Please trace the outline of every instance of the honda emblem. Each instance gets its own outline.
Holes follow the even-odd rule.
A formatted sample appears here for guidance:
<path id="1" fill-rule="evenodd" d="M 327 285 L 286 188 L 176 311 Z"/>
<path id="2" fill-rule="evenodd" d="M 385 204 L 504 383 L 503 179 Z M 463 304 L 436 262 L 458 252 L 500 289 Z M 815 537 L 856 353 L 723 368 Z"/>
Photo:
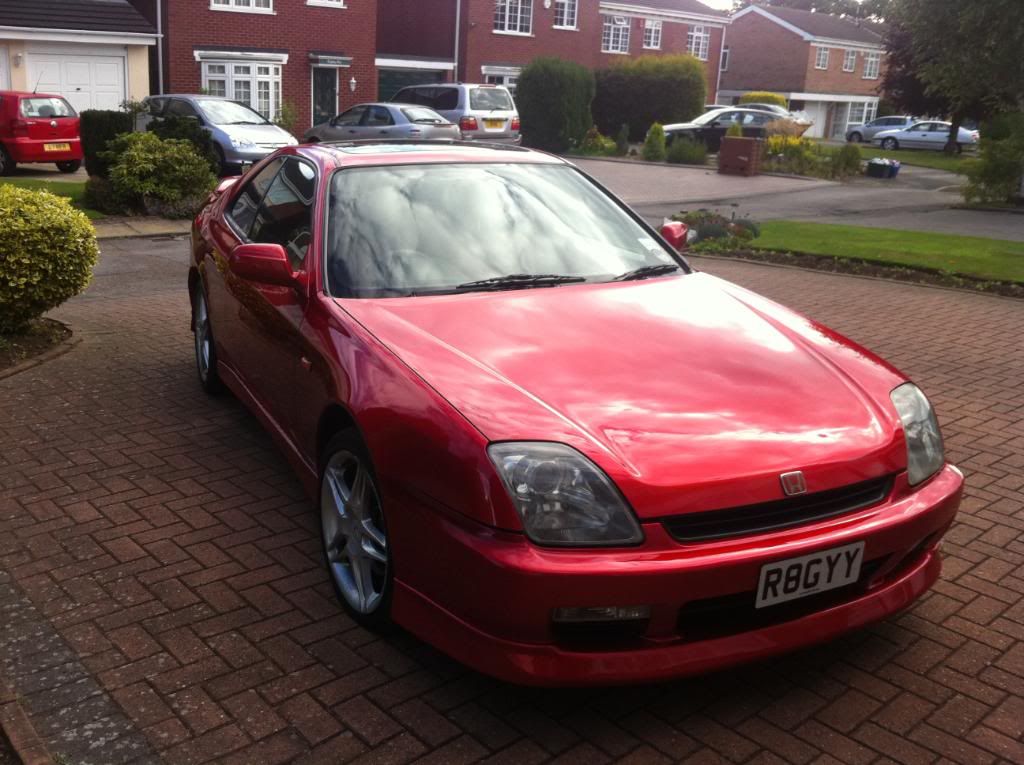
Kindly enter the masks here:
<path id="1" fill-rule="evenodd" d="M 807 487 L 804 475 L 801 471 L 792 471 L 780 475 L 780 480 L 784 493 L 788 496 L 794 496 L 807 493 Z"/>

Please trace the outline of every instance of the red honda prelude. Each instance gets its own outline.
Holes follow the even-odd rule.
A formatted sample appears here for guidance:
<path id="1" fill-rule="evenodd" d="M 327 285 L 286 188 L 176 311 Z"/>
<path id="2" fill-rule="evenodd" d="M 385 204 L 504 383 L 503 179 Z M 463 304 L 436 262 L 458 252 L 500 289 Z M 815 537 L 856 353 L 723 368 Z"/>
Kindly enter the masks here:
<path id="1" fill-rule="evenodd" d="M 240 179 L 224 181 L 194 222 L 189 285 L 199 382 L 211 394 L 226 387 L 247 405 L 276 439 L 319 508 L 326 564 L 342 605 L 355 621 L 372 628 L 392 621 L 475 669 L 513 682 L 544 685 L 636 683 L 705 672 L 831 639 L 907 608 L 935 582 L 941 569 L 939 545 L 960 504 L 963 475 L 945 460 L 939 427 L 927 397 L 901 373 L 852 341 L 757 294 L 692 268 L 676 250 L 686 238 L 681 223 L 656 231 L 604 188 L 565 160 L 513 147 L 392 142 L 327 144 L 280 149 Z"/>

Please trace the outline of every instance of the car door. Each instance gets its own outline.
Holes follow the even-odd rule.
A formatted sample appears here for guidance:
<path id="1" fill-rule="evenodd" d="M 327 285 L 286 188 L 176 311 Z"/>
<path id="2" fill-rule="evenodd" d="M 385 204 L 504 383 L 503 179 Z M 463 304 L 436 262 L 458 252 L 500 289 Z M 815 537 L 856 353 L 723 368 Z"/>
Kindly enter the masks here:
<path id="1" fill-rule="evenodd" d="M 770 122 L 780 118 L 775 115 L 769 114 L 744 113 L 742 116 L 742 128 L 744 137 L 759 138 L 764 138 L 766 134 L 765 126 Z"/>
<path id="2" fill-rule="evenodd" d="M 395 128 L 395 120 L 389 108 L 379 105 L 371 105 L 366 109 L 361 126 L 364 130 L 365 138 L 377 138 L 397 135 Z"/>
<path id="3" fill-rule="evenodd" d="M 246 380 L 252 392 L 286 434 L 292 438 L 294 419 L 292 383 L 303 355 L 301 329 L 306 302 L 304 291 L 293 286 L 268 285 L 235 277 L 230 287 L 237 308 L 241 362 Z M 313 239 L 312 211 L 316 193 L 316 168 L 311 163 L 296 157 L 286 157 L 264 194 L 247 233 L 240 241 L 280 245 L 286 252 L 297 284 L 305 284 L 306 257 Z"/>
<path id="4" fill-rule="evenodd" d="M 328 136 L 330 140 L 350 140 L 364 137 L 363 132 L 362 122 L 367 110 L 366 105 L 358 105 L 344 112 L 333 119 L 328 130 Z"/>
<path id="5" fill-rule="evenodd" d="M 921 148 L 925 147 L 928 133 L 931 123 L 924 122 L 920 122 L 912 125 L 903 131 L 901 136 L 898 136 L 899 142 L 901 146 L 911 148 Z"/>
<path id="6" fill-rule="evenodd" d="M 700 136 L 708 149 L 708 151 L 713 153 L 719 151 L 722 139 L 730 127 L 735 123 L 741 121 L 741 113 L 733 111 L 729 111 L 720 115 L 709 124 L 702 127 Z"/>
<path id="7" fill-rule="evenodd" d="M 930 123 L 922 148 L 937 150 L 941 150 L 945 145 L 949 137 L 950 125 L 943 123 Z"/>

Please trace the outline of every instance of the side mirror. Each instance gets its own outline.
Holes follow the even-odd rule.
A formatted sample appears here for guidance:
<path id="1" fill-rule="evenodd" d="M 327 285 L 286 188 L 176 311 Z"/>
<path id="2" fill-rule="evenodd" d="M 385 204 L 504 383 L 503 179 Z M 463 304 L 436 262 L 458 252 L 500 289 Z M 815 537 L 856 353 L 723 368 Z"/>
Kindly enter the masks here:
<path id="1" fill-rule="evenodd" d="M 672 221 L 664 223 L 660 230 L 661 236 L 674 248 L 678 251 L 684 249 L 687 243 L 688 229 L 687 225 L 678 221 Z"/>
<path id="2" fill-rule="evenodd" d="M 283 246 L 277 244 L 253 243 L 237 245 L 229 255 L 229 266 L 236 275 L 244 279 L 259 283 L 283 286 L 292 286 L 296 281 Z"/>

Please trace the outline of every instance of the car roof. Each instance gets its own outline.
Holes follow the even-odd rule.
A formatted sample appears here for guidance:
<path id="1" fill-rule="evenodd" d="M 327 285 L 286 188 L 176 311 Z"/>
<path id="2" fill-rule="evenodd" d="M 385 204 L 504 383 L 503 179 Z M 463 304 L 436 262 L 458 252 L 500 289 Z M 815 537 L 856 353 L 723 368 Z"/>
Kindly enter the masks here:
<path id="1" fill-rule="evenodd" d="M 62 95 L 49 93 L 45 93 L 11 90 L 0 90 L 0 96 L 34 97 L 41 98 L 64 98 Z"/>
<path id="2" fill-rule="evenodd" d="M 293 154 L 307 158 L 328 170 L 342 167 L 423 164 L 477 163 L 565 165 L 569 163 L 553 155 L 506 144 L 480 146 L 476 142 L 399 140 L 377 140 L 326 142 L 296 146 L 280 150 L 280 154 Z"/>

